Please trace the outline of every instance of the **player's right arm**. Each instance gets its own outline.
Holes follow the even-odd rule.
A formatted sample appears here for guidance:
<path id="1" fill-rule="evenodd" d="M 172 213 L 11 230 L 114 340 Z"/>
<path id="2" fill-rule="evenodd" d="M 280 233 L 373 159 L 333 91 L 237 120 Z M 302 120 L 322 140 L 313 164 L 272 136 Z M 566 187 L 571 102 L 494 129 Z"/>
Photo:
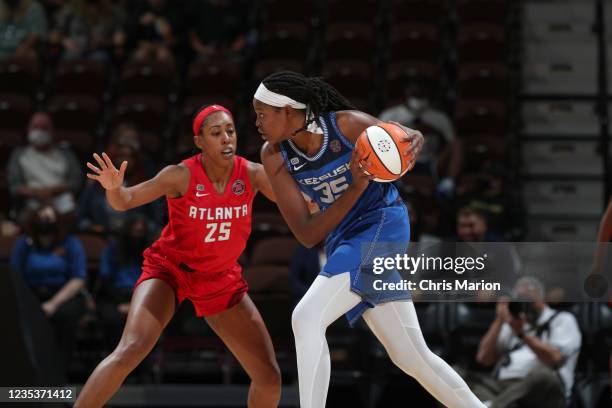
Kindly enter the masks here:
<path id="1" fill-rule="evenodd" d="M 353 181 L 340 197 L 324 211 L 316 214 L 312 214 L 300 190 L 286 168 L 281 154 L 278 149 L 266 142 L 261 151 L 261 160 L 275 194 L 277 206 L 291 230 L 300 243 L 309 248 L 322 241 L 342 220 L 352 208 L 368 185 L 370 178 L 358 167 L 359 153 L 354 150 L 350 165 Z"/>
<path id="2" fill-rule="evenodd" d="M 179 165 L 170 165 L 161 170 L 154 178 L 130 187 L 123 186 L 124 177 L 128 163 L 124 161 L 118 170 L 106 153 L 102 153 L 102 157 L 94 152 L 93 158 L 97 161 L 98 167 L 88 162 L 87 166 L 94 174 L 88 172 L 87 177 L 99 182 L 106 191 L 106 197 L 111 206 L 118 211 L 125 211 L 151 202 L 164 195 L 173 198 L 180 197 L 186 192 L 189 182 L 189 171 L 186 167 Z"/>

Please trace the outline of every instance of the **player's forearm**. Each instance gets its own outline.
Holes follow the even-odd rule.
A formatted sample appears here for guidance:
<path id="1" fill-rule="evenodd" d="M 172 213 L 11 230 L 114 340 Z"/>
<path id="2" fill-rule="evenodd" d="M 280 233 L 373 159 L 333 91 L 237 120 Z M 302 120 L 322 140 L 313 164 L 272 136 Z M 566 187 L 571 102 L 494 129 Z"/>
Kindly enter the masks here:
<path id="1" fill-rule="evenodd" d="M 118 187 L 120 188 L 106 190 L 106 197 L 108 201 L 112 208 L 118 211 L 125 211 L 131 208 L 130 203 L 133 197 L 129 189 L 123 186 Z"/>
<path id="2" fill-rule="evenodd" d="M 353 207 L 360 197 L 364 190 L 358 188 L 351 185 L 346 190 L 335 202 L 324 211 L 314 214 L 308 214 L 307 218 L 302 222 L 300 226 L 293 231 L 299 241 L 309 249 L 326 238 L 340 223 Z"/>
<path id="3" fill-rule="evenodd" d="M 497 350 L 497 342 L 503 323 L 502 319 L 496 319 L 480 342 L 476 358 L 479 363 L 484 366 L 493 366 L 499 357 Z"/>

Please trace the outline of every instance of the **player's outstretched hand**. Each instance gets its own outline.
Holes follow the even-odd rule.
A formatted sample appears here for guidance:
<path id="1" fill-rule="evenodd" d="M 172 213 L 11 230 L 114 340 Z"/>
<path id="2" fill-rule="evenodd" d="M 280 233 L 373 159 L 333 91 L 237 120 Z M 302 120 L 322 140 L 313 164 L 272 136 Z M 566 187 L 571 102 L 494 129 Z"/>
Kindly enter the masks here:
<path id="1" fill-rule="evenodd" d="M 96 153 L 92 154 L 98 165 L 98 167 L 87 161 L 87 167 L 96 174 L 87 173 L 87 177 L 97 181 L 107 190 L 112 190 L 118 188 L 123 185 L 124 177 L 127 166 L 127 161 L 122 162 L 119 169 L 116 168 L 109 157 L 106 153 L 102 153 L 102 157 Z"/>
<path id="2" fill-rule="evenodd" d="M 365 190 L 373 176 L 366 173 L 360 162 L 364 160 L 363 153 L 358 149 L 353 149 L 350 164 L 350 169 L 352 176 L 352 185 L 360 190 Z"/>
<path id="3" fill-rule="evenodd" d="M 389 122 L 401 127 L 407 134 L 401 141 L 403 149 L 402 150 L 402 155 L 408 160 L 407 167 L 410 171 L 414 166 L 416 162 L 416 159 L 424 144 L 424 138 L 421 132 L 417 130 L 409 128 L 397 122 L 393 121 Z"/>

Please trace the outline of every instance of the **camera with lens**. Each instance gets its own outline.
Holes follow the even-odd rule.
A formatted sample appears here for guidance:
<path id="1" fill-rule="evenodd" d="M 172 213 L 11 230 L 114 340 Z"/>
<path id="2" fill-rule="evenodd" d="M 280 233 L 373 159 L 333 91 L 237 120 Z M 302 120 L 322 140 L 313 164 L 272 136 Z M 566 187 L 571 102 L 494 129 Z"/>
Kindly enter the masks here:
<path id="1" fill-rule="evenodd" d="M 522 314 L 527 316 L 530 312 L 532 303 L 533 305 L 533 300 L 525 296 L 516 296 L 511 299 L 508 304 L 508 308 L 511 315 L 515 318 L 520 318 Z"/>

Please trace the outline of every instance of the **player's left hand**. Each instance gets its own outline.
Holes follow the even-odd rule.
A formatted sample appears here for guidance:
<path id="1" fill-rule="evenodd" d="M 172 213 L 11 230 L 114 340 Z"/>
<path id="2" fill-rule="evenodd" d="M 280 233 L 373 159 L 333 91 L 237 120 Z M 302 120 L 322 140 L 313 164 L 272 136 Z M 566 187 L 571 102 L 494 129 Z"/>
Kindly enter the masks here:
<path id="1" fill-rule="evenodd" d="M 392 123 L 402 128 L 408 134 L 402 139 L 401 143 L 403 148 L 402 154 L 408 161 L 408 170 L 412 169 L 416 163 L 416 159 L 419 153 L 422 149 L 424 144 L 424 138 L 421 132 L 417 130 L 409 128 L 395 121 L 391 121 L 388 123 Z"/>

